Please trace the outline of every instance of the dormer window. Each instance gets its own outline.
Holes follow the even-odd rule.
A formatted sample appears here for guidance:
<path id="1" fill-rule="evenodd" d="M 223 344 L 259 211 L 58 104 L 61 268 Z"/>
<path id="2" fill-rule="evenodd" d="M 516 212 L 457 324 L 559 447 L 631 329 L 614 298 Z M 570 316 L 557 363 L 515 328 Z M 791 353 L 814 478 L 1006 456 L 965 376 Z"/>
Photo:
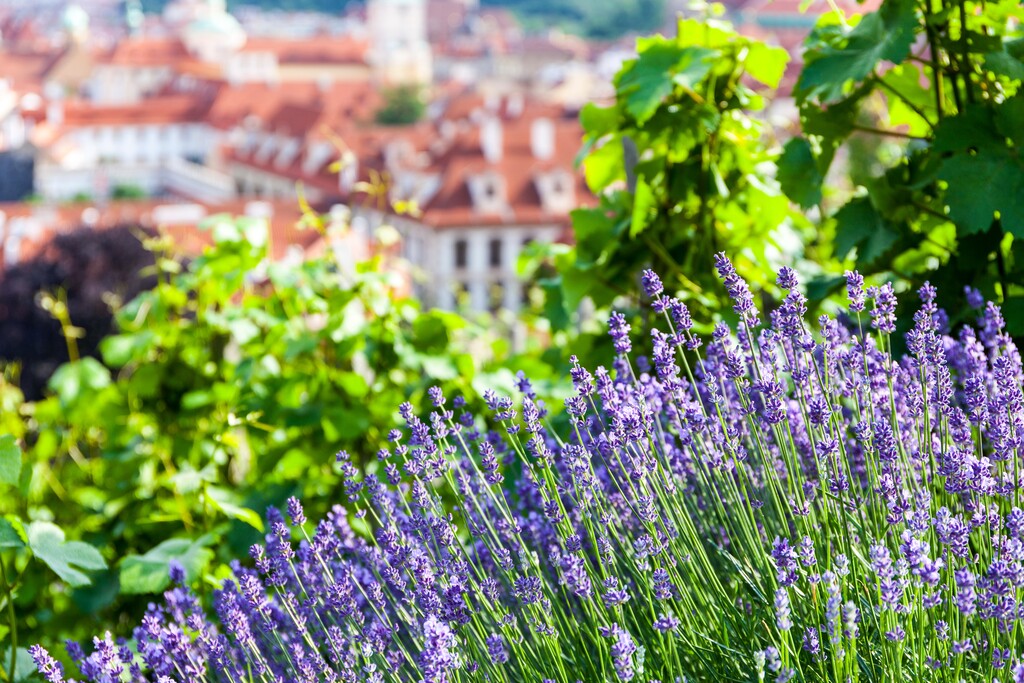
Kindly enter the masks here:
<path id="1" fill-rule="evenodd" d="M 501 175 L 492 171 L 487 171 L 471 177 L 467 180 L 474 209 L 479 213 L 492 214 L 500 213 L 507 210 L 507 202 L 505 180 Z"/>
<path id="2" fill-rule="evenodd" d="M 543 209 L 547 212 L 555 214 L 568 213 L 573 208 L 575 201 L 572 173 L 564 169 L 556 169 L 548 172 L 540 173 L 535 177 L 535 184 Z"/>

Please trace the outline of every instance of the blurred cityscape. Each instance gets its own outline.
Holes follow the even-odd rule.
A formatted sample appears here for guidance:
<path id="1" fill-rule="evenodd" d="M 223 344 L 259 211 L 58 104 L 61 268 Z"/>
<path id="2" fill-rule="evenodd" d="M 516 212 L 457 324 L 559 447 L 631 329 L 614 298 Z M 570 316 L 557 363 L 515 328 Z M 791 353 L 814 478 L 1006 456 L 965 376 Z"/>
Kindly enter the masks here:
<path id="1" fill-rule="evenodd" d="M 451 310 L 461 300 L 474 310 L 518 309 L 524 295 L 515 264 L 526 244 L 571 239 L 570 210 L 594 202 L 575 163 L 581 146 L 580 108 L 613 97 L 612 76 L 634 52 L 635 35 L 590 40 L 554 28 L 527 31 L 508 8 L 465 0 L 368 0 L 332 14 L 238 7 L 230 13 L 222 0 L 175 0 L 148 14 L 136 0 L 95 0 L 77 3 L 6 0 L 0 6 L 0 271 L 43 251 L 55 234 L 85 227 L 99 229 L 130 224 L 167 230 L 185 255 L 200 253 L 209 236 L 197 227 L 208 216 L 224 212 L 268 220 L 275 259 L 298 260 L 330 248 L 353 262 L 386 244 L 409 269 L 412 292 L 425 304 Z M 727 6 L 728 17 L 745 33 L 786 47 L 797 61 L 800 44 L 824 7 L 804 11 L 798 0 L 736 0 Z M 786 96 L 798 67 L 792 64 L 766 116 L 795 121 L 795 111 Z M 300 228 L 300 196 L 340 229 L 319 232 Z M 662 24 L 669 35 L 683 3 L 667 3 Z M 391 239 L 381 238 L 380 226 L 389 225 Z"/>

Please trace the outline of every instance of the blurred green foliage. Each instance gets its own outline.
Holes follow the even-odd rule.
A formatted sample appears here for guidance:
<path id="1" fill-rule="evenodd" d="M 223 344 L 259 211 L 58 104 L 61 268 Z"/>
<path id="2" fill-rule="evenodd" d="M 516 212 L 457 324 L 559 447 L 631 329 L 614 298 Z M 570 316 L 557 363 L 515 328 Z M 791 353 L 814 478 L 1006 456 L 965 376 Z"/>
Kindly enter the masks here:
<path id="1" fill-rule="evenodd" d="M 424 117 L 426 110 L 426 104 L 421 90 L 414 86 L 399 86 L 385 90 L 383 94 L 384 102 L 380 109 L 375 113 L 375 119 L 378 124 L 385 125 L 408 125 L 418 122 Z"/>
<path id="2" fill-rule="evenodd" d="M 180 560 L 192 580 L 208 588 L 225 561 L 245 556 L 249 545 L 260 538 L 264 509 L 301 494 L 313 517 L 344 498 L 331 455 L 345 449 L 373 470 L 373 455 L 397 420 L 397 407 L 408 398 L 418 402 L 433 383 L 473 400 L 487 387 L 513 389 L 515 361 L 504 338 L 455 313 L 423 310 L 400 293 L 400 283 L 377 257 L 352 269 L 339 266 L 331 252 L 295 265 L 268 261 L 268 232 L 263 221 L 218 215 L 208 222 L 214 244 L 186 265 L 170 257 L 171 244 L 157 237 L 147 243 L 156 253 L 157 285 L 116 310 L 117 331 L 101 343 L 101 358 L 77 357 L 74 327 L 59 296 L 42 299 L 67 332 L 71 360 L 51 377 L 46 398 L 27 403 L 9 376 L 0 384 L 0 486 L 15 487 L 17 495 L 0 494 L 0 557 L 17 580 L 14 596 L 20 644 L 53 643 L 139 618 L 146 603 L 166 586 L 169 561 Z M 11 634 L 0 626 L 0 648 L 10 652 Z M 42 560 L 56 573 L 32 572 L 31 563 Z M 11 459 L 17 443 L 25 444 L 24 461 Z M 544 372 L 539 365 L 527 365 L 530 373 Z"/>

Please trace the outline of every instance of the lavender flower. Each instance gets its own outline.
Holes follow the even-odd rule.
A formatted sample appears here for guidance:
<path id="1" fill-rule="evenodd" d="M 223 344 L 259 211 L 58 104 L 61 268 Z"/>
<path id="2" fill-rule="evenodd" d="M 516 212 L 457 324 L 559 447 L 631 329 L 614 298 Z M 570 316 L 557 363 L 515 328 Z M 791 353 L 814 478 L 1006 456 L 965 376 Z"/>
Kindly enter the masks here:
<path id="1" fill-rule="evenodd" d="M 750 327 L 755 327 L 760 323 L 749 286 L 737 273 L 732 263 L 724 253 L 717 253 L 715 257 L 715 266 L 720 278 L 723 280 L 728 294 L 734 303 L 734 310 Z"/>
<path id="2" fill-rule="evenodd" d="M 849 301 L 849 312 L 856 313 L 864 310 L 865 306 L 864 281 L 863 277 L 856 271 L 846 271 L 845 275 L 847 283 L 847 289 Z"/>
<path id="3" fill-rule="evenodd" d="M 652 299 L 657 298 L 664 290 L 660 277 L 653 271 L 648 269 L 643 271 L 641 278 L 642 288 L 645 295 Z"/>
<path id="4" fill-rule="evenodd" d="M 463 398 L 428 392 L 432 415 L 422 420 L 410 403 L 397 410 L 406 428 L 389 431 L 369 473 L 345 452 L 336 456 L 344 491 L 324 518 L 311 524 L 297 498 L 267 512 L 267 539 L 205 600 L 192 593 L 181 565 L 171 566 L 172 586 L 148 610 L 129 640 L 97 637 L 88 652 L 74 642 L 67 645 L 73 680 L 42 647 L 29 651 L 48 683 L 306 682 L 608 680 L 728 680 L 757 674 L 766 680 L 835 683 L 858 671 L 862 681 L 888 680 L 895 660 L 906 680 L 1000 680 L 1024 677 L 1019 636 L 1024 613 L 1018 597 L 1024 583 L 1024 514 L 1021 510 L 1019 460 L 1024 430 L 1024 367 L 998 306 L 986 304 L 977 328 L 948 334 L 932 287 L 924 287 L 904 359 L 890 355 L 897 303 L 891 284 L 865 291 L 859 274 L 847 273 L 851 313 L 873 300 L 872 327 L 883 335 L 861 335 L 860 322 L 822 317 L 813 328 L 803 320 L 806 304 L 793 271 L 782 268 L 777 283 L 789 292 L 768 326 L 760 327 L 752 291 L 721 254 L 715 262 L 743 323 L 736 332 L 718 324 L 703 352 L 687 307 L 666 295 L 653 272 L 641 280 L 663 329 L 652 329 L 649 361 L 631 357 L 630 325 L 616 312 L 608 322 L 617 357 L 611 368 L 587 369 L 573 356 L 565 420 L 549 419 L 539 388 L 518 374 L 515 397 L 485 391 L 486 414 L 470 415 Z M 365 536 L 350 521 L 373 520 Z"/>

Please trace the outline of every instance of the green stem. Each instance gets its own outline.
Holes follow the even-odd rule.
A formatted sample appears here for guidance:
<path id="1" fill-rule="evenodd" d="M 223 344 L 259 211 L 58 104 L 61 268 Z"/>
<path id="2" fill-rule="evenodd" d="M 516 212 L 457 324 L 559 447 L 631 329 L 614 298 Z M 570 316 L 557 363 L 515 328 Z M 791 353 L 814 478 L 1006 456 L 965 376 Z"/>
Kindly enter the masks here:
<path id="1" fill-rule="evenodd" d="M 15 681 L 15 670 L 17 658 L 17 649 L 18 641 L 16 613 L 15 613 L 13 592 L 7 578 L 5 565 L 2 554 L 0 554 L 0 587 L 6 597 L 11 638 L 11 657 L 9 673 L 7 680 L 11 681 Z"/>
<path id="2" fill-rule="evenodd" d="M 897 137 L 912 140 L 925 140 L 930 139 L 925 137 L 911 135 L 900 131 L 888 130 L 854 124 L 850 126 L 852 130 L 883 136 Z"/>

